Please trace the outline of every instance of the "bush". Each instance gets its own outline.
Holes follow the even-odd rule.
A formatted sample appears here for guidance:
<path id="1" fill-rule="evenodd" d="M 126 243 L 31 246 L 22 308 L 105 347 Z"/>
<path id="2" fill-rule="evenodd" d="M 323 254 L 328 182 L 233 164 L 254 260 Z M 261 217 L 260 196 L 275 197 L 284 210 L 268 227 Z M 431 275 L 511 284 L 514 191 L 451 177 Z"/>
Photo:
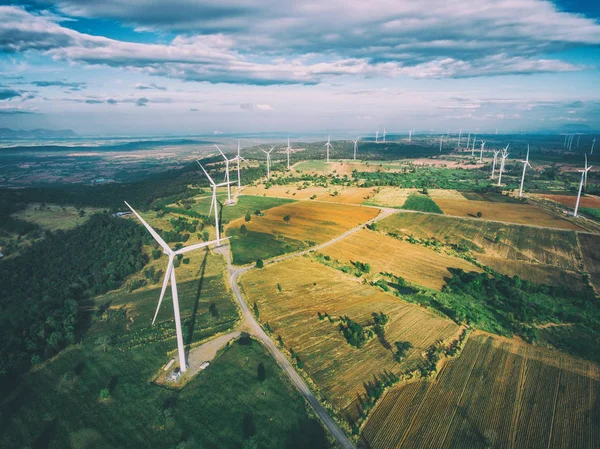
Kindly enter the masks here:
<path id="1" fill-rule="evenodd" d="M 243 235 L 247 235 L 247 228 L 245 224 L 242 224 L 240 227 L 240 233 Z"/>
<path id="2" fill-rule="evenodd" d="M 264 267 L 264 263 L 261 259 L 257 259 L 255 267 L 260 269 Z"/>
<path id="3" fill-rule="evenodd" d="M 110 397 L 110 393 L 109 389 L 105 388 L 103 388 L 100 392 L 100 398 L 103 399 L 107 399 Z"/>
<path id="4" fill-rule="evenodd" d="M 287 215 L 283 217 L 283 219 L 285 222 L 289 222 L 291 220 L 291 216 L 289 215 Z"/>
<path id="5" fill-rule="evenodd" d="M 479 219 L 480 218 L 483 216 L 482 212 L 478 211 L 476 215 Z"/>
<path id="6" fill-rule="evenodd" d="M 251 215 L 248 211 L 245 216 L 245 220 L 246 222 L 250 222 L 251 220 Z"/>

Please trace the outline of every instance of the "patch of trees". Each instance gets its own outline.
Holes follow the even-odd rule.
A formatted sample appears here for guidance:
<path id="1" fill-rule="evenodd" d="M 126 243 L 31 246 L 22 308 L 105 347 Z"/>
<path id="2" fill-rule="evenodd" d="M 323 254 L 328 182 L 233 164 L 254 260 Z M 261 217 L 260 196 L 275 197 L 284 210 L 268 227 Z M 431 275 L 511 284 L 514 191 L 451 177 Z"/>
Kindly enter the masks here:
<path id="1" fill-rule="evenodd" d="M 29 366 L 54 355 L 66 346 L 75 342 L 85 326 L 85 316 L 82 310 L 90 298 L 119 287 L 127 276 L 141 270 L 147 262 L 147 256 L 141 252 L 142 244 L 148 240 L 145 230 L 135 222 L 96 213 L 86 223 L 72 230 L 48 233 L 46 238 L 26 249 L 18 256 L 0 263 L 0 275 L 3 299 L 0 303 L 0 384 L 4 386 Z"/>
<path id="2" fill-rule="evenodd" d="M 373 331 L 370 329 L 364 327 L 358 323 L 346 316 L 342 316 L 344 317 L 340 317 L 340 329 L 349 344 L 357 348 L 362 348 L 370 339 L 373 335 Z"/>

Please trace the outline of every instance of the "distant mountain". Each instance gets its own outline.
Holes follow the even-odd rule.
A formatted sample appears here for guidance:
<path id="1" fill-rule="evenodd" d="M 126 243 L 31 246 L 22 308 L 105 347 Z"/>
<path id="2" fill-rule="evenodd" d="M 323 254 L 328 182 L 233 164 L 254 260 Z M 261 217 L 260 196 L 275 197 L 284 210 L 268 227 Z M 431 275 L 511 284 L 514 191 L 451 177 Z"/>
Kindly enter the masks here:
<path id="1" fill-rule="evenodd" d="M 591 131 L 591 127 L 585 124 L 563 124 L 560 129 L 562 132 L 577 133 L 590 133 Z"/>
<path id="2" fill-rule="evenodd" d="M 7 128 L 0 128 L 0 139 L 41 139 L 64 138 L 74 138 L 79 136 L 71 130 L 54 130 L 44 129 L 22 130 L 15 130 Z"/>

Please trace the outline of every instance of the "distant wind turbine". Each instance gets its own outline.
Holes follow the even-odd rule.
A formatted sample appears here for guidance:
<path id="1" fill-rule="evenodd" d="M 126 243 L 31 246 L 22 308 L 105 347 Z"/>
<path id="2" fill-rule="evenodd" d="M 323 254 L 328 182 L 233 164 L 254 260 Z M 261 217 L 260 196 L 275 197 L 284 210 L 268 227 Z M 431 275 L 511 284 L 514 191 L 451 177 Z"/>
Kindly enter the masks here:
<path id="1" fill-rule="evenodd" d="M 386 141 L 386 130 L 384 127 L 383 134 L 383 143 L 387 142 Z"/>
<path id="2" fill-rule="evenodd" d="M 531 165 L 529 162 L 529 145 L 528 143 L 528 148 L 526 158 L 523 162 L 523 169 L 522 176 L 519 193 L 519 197 L 522 197 L 523 195 L 524 178 L 525 178 L 526 169 L 528 166 L 531 167 Z"/>
<path id="3" fill-rule="evenodd" d="M 499 154 L 501 150 L 494 150 L 494 156 L 492 168 L 492 172 L 491 179 L 495 179 L 494 178 L 495 169 L 498 157 L 498 153 Z"/>
<path id="4" fill-rule="evenodd" d="M 458 140 L 457 144 L 457 148 L 460 148 L 460 145 L 462 133 L 462 129 L 460 129 L 459 132 Z"/>
<path id="5" fill-rule="evenodd" d="M 501 158 L 501 162 L 499 174 L 498 185 L 499 187 L 501 184 L 501 180 L 504 169 L 505 163 L 505 161 L 509 154 L 507 150 L 508 150 L 508 145 L 502 152 Z"/>
<path id="6" fill-rule="evenodd" d="M 578 211 L 580 200 L 580 196 L 581 196 L 584 179 L 587 175 L 587 173 L 592 167 L 593 166 L 588 166 L 590 167 L 587 167 L 583 170 L 579 170 L 580 173 L 582 173 L 579 189 L 574 212 L 574 217 L 578 217 Z"/>
<path id="7" fill-rule="evenodd" d="M 443 145 L 443 135 L 441 135 L 440 138 L 440 147 L 439 149 L 440 153 L 441 153 Z"/>
<path id="8" fill-rule="evenodd" d="M 466 147 L 467 150 L 467 152 L 470 146 L 470 134 L 471 136 L 470 132 L 468 135 L 468 139 Z"/>
<path id="9" fill-rule="evenodd" d="M 378 139 L 379 137 L 379 132 L 377 129 L 376 134 L 376 143 L 379 143 Z"/>
<path id="10" fill-rule="evenodd" d="M 266 155 L 267 157 L 267 179 L 270 179 L 270 167 L 271 157 L 270 155 L 273 150 L 276 147 L 274 146 L 268 151 L 261 149 Z"/>
<path id="11" fill-rule="evenodd" d="M 483 153 L 486 141 L 482 141 L 481 145 L 480 154 L 480 161 L 478 162 L 482 162 Z"/>
<path id="12" fill-rule="evenodd" d="M 292 149 L 290 145 L 290 140 L 288 136 L 288 141 L 286 150 L 287 156 L 287 169 L 289 172 L 290 168 L 290 153 Z"/>
<path id="13" fill-rule="evenodd" d="M 587 192 L 587 173 L 588 165 L 587 160 L 587 156 L 585 153 L 585 163 L 584 168 L 585 172 L 584 181 L 584 188 Z"/>
<path id="14" fill-rule="evenodd" d="M 240 152 L 241 150 L 240 145 L 240 141 L 238 138 L 238 147 L 237 156 L 234 158 L 230 160 L 233 161 L 237 161 L 237 165 L 238 183 L 238 189 L 241 189 L 241 176 L 240 165 L 242 161 L 247 162 L 243 157 L 242 158 Z"/>
<path id="15" fill-rule="evenodd" d="M 592 142 L 591 150 L 590 155 L 594 154 L 593 153 L 594 148 L 596 140 L 596 138 L 594 138 Z"/>
<path id="16" fill-rule="evenodd" d="M 182 330 L 175 271 L 174 268 L 174 261 L 177 256 L 193 250 L 199 249 L 215 243 L 220 245 L 219 240 L 200 243 L 184 247 L 178 250 L 172 250 L 154 229 L 126 202 L 125 203 L 128 207 L 142 223 L 158 244 L 162 247 L 163 251 L 168 257 L 168 263 L 157 308 L 152 323 L 154 325 L 168 284 L 170 279 L 176 330 L 179 364 L 181 373 L 187 371 L 187 366 L 185 358 L 185 351 Z"/>
<path id="17" fill-rule="evenodd" d="M 329 163 L 330 157 L 330 149 L 333 149 L 332 145 L 330 143 L 330 135 L 329 134 L 328 139 L 327 143 L 324 146 L 326 147 L 326 151 L 327 163 Z"/>
<path id="18" fill-rule="evenodd" d="M 477 137 L 475 134 L 472 144 L 472 156 L 474 156 L 474 150 L 477 138 L 476 140 L 476 136 Z"/>
<path id="19" fill-rule="evenodd" d="M 215 220 L 216 238 L 217 244 L 220 244 L 220 236 L 219 217 L 218 204 L 216 194 L 217 188 L 225 185 L 229 185 L 228 182 L 216 184 L 198 160 L 197 163 L 201 168 L 206 176 L 208 180 L 211 185 L 212 191 L 212 196 L 211 205 L 209 211 L 209 217 L 214 209 L 215 213 Z"/>
<path id="20" fill-rule="evenodd" d="M 352 140 L 352 141 L 354 144 L 354 155 L 353 160 L 357 161 L 356 160 L 357 152 L 358 142 L 360 138 L 360 136 L 355 139 L 357 140 Z"/>
<path id="21" fill-rule="evenodd" d="M 221 150 L 217 144 L 213 145 L 216 147 L 224 159 L 225 161 L 226 166 L 225 171 L 225 177 L 224 181 L 227 183 L 227 187 L 228 199 L 226 204 L 232 204 L 231 195 L 231 186 L 229 170 L 229 165 L 230 161 Z"/>
<path id="22" fill-rule="evenodd" d="M 411 143 L 413 131 L 412 129 L 410 130 L 409 131 L 409 143 Z"/>

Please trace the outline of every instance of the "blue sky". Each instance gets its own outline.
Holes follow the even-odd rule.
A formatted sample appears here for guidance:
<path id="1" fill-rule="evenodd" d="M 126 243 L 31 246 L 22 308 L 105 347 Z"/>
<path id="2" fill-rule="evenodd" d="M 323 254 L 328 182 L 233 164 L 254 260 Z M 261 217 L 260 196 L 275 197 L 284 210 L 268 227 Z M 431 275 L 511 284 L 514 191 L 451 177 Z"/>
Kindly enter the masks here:
<path id="1" fill-rule="evenodd" d="M 448 0 L 398 1 L 314 0 L 283 2 L 275 0 L 170 1 L 142 0 L 92 2 L 84 0 L 33 0 L 0 5 L 0 126 L 22 129 L 39 128 L 69 128 L 83 135 L 146 135 L 223 132 L 370 133 L 385 127 L 390 132 L 405 132 L 409 129 L 466 132 L 561 130 L 564 125 L 577 125 L 594 131 L 600 128 L 600 6 L 596 1 L 496 0 Z"/>

